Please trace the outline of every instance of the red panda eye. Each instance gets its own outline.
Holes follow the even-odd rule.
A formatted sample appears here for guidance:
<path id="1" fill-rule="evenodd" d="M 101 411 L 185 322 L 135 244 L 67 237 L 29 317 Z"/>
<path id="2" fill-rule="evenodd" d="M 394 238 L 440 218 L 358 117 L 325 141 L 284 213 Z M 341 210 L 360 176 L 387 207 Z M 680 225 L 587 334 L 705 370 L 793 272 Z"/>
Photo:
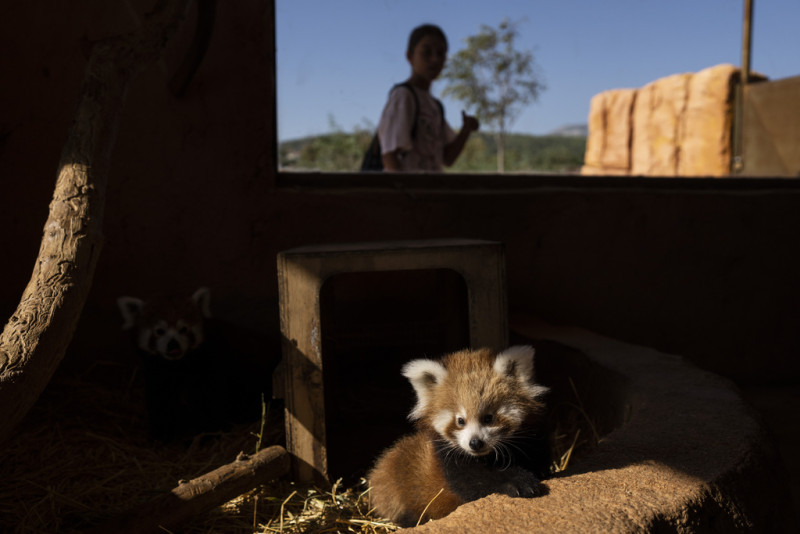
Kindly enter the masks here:
<path id="1" fill-rule="evenodd" d="M 157 336 L 163 336 L 165 333 L 165 329 L 160 327 L 159 327 L 155 329 L 154 332 Z"/>
<path id="2" fill-rule="evenodd" d="M 182 334 L 186 334 L 188 331 L 188 327 L 184 326 L 181 326 L 179 329 L 179 333 Z"/>
<path id="3" fill-rule="evenodd" d="M 466 422 L 464 418 L 459 416 L 456 421 L 457 425 L 460 427 L 461 427 L 465 426 Z"/>
<path id="4" fill-rule="evenodd" d="M 482 417 L 482 423 L 486 425 L 491 424 L 494 420 L 494 418 L 493 414 L 484 414 Z"/>

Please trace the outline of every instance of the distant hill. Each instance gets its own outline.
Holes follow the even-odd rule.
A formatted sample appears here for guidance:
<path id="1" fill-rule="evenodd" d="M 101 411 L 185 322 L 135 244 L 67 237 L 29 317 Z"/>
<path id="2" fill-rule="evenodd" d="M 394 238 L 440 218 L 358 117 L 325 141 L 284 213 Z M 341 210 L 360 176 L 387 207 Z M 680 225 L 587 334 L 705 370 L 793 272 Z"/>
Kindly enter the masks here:
<path id="1" fill-rule="evenodd" d="M 548 135 L 559 136 L 565 136 L 588 137 L 588 126 L 585 124 L 576 124 L 574 125 L 565 125 L 558 128 L 548 133 Z"/>
<path id="2" fill-rule="evenodd" d="M 583 163 L 586 143 L 585 124 L 561 127 L 551 134 L 543 136 L 510 133 L 506 135 L 505 150 L 505 172 L 578 172 Z M 364 130 L 351 133 L 338 132 L 282 142 L 279 147 L 281 169 L 285 171 L 307 171 L 340 172 L 357 171 L 374 132 Z M 455 165 L 448 170 L 452 172 L 495 172 L 497 168 L 497 155 L 496 138 L 493 133 L 481 132 L 471 137 Z"/>

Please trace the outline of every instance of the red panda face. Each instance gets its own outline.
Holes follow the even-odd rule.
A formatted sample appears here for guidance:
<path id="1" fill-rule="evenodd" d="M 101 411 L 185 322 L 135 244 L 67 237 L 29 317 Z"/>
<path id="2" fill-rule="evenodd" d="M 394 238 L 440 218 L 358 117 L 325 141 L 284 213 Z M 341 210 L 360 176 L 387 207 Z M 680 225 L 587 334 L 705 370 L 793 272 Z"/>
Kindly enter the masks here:
<path id="1" fill-rule="evenodd" d="M 513 446 L 511 439 L 528 417 L 540 411 L 543 405 L 539 399 L 548 389 L 532 383 L 533 361 L 533 349 L 529 347 L 512 347 L 496 355 L 488 349 L 458 352 L 447 356 L 440 362 L 429 360 L 417 360 L 407 363 L 402 372 L 413 384 L 419 400 L 409 417 L 434 429 L 453 449 L 474 457 L 500 452 L 503 447 Z"/>
<path id="2" fill-rule="evenodd" d="M 138 348 L 150 354 L 156 355 L 170 361 L 180 360 L 204 341 L 203 326 L 205 318 L 209 317 L 209 289 L 201 288 L 193 294 L 191 298 L 184 297 L 164 296 L 155 297 L 145 301 L 132 297 L 119 297 L 118 304 L 125 321 L 123 329 L 135 328 L 134 335 Z"/>

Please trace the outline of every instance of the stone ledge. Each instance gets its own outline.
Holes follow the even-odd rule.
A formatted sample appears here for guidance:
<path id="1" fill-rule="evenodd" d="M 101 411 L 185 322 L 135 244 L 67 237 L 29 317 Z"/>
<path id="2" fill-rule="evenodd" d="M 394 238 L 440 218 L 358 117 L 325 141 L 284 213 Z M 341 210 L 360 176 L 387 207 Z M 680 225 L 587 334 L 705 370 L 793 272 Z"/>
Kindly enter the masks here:
<path id="1" fill-rule="evenodd" d="M 533 340 L 552 340 L 581 351 L 591 362 L 625 378 L 625 422 L 603 438 L 598 446 L 562 474 L 546 481 L 550 493 L 537 499 L 516 499 L 495 495 L 464 505 L 445 518 L 407 531 L 416 533 L 567 532 L 792 532 L 796 531 L 783 470 L 774 447 L 754 411 L 748 407 L 730 381 L 698 369 L 676 356 L 606 338 L 577 328 L 552 326 L 532 319 L 512 320 L 513 331 Z"/>

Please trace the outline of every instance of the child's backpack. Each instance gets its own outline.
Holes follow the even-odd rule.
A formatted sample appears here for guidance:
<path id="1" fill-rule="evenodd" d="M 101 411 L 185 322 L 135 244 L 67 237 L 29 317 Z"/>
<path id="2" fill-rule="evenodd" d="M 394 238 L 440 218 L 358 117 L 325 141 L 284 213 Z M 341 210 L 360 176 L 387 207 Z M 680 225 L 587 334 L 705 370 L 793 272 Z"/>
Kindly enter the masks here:
<path id="1" fill-rule="evenodd" d="M 382 158 L 382 152 L 379 138 L 376 131 L 364 156 L 360 170 L 363 172 L 381 172 L 384 168 Z M 411 137 L 414 138 L 416 134 L 417 122 L 419 111 L 419 101 L 416 93 L 407 81 L 395 85 L 390 92 L 399 87 L 404 87 L 411 92 L 414 99 L 415 107 L 415 111 L 411 131 Z M 439 106 L 441 111 L 442 121 L 444 124 L 444 109 L 442 103 L 437 99 L 436 101 Z"/>

